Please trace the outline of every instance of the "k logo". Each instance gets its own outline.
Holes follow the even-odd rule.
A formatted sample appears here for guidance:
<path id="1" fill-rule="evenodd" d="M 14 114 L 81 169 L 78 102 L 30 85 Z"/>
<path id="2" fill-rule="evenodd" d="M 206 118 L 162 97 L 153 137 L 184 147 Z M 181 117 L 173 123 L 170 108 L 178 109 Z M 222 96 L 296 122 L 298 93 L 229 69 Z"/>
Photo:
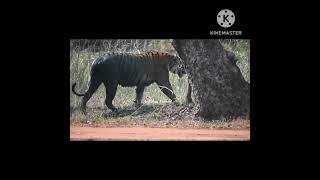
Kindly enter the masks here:
<path id="1" fill-rule="evenodd" d="M 217 21 L 220 26 L 226 28 L 230 27 L 234 24 L 235 20 L 235 16 L 233 12 L 227 9 L 223 9 L 225 10 L 221 10 L 218 14 L 217 17 Z"/>

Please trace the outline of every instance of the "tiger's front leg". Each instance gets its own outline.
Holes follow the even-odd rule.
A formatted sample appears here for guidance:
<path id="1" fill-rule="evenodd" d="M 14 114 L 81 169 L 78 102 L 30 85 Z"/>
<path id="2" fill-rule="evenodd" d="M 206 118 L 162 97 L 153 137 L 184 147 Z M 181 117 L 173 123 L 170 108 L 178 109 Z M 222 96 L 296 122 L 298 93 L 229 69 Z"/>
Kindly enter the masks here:
<path id="1" fill-rule="evenodd" d="M 192 103 L 191 92 L 192 91 L 190 83 L 188 83 L 188 90 L 186 100 L 187 103 Z"/>
<path id="2" fill-rule="evenodd" d="M 118 112 L 117 108 L 112 104 L 112 102 L 116 94 L 118 84 L 116 83 L 112 83 L 104 82 L 104 83 L 106 90 L 106 96 L 105 103 L 107 107 L 111 110 L 116 113 Z"/>
<path id="3" fill-rule="evenodd" d="M 179 104 L 174 93 L 172 89 L 172 87 L 169 81 L 167 82 L 163 82 L 165 83 L 159 82 L 157 82 L 158 85 L 161 90 L 167 97 L 171 99 L 171 100 L 174 104 L 179 105 Z"/>

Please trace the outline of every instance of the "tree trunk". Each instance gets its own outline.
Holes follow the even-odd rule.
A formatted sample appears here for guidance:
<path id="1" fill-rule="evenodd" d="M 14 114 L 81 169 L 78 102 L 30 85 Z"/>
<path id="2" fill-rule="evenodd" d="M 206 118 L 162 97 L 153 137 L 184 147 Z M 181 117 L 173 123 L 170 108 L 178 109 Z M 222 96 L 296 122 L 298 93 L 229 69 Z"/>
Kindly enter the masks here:
<path id="1" fill-rule="evenodd" d="M 215 120 L 225 118 L 248 117 L 250 112 L 250 85 L 246 82 L 241 73 L 240 70 L 236 64 L 233 53 L 225 51 L 219 40 L 214 40 L 205 39 L 201 40 L 173 40 L 172 44 L 178 53 L 180 57 L 184 60 L 188 74 L 189 81 L 192 89 L 191 95 L 194 105 L 193 111 L 195 116 L 203 118 L 207 120 Z"/>

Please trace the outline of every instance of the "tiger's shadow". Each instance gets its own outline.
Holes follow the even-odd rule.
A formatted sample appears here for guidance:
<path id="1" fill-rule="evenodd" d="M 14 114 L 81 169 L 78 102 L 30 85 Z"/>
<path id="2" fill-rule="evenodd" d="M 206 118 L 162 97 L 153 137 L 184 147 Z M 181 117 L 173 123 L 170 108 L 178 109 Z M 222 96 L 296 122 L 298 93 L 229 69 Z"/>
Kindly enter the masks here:
<path id="1" fill-rule="evenodd" d="M 137 108 L 132 105 L 131 106 L 127 106 L 119 107 L 117 112 L 113 112 L 109 109 L 105 107 L 96 107 L 92 108 L 88 107 L 87 110 L 87 114 L 99 112 L 102 113 L 102 116 L 107 118 L 108 117 L 116 117 L 135 116 L 146 115 L 150 114 L 158 109 L 159 109 L 164 105 L 160 105 L 152 104 L 150 105 L 142 105 L 141 107 Z M 81 113 L 81 111 L 79 107 L 74 107 L 70 106 L 70 118 L 73 114 L 77 113 Z"/>
<path id="2" fill-rule="evenodd" d="M 117 112 L 116 113 L 111 111 L 112 110 L 105 109 L 104 113 L 103 111 L 103 116 L 106 117 L 117 117 L 134 116 L 147 115 L 155 111 L 159 106 L 157 105 L 144 105 L 138 108 L 137 108 L 133 106 L 129 106 L 119 107 Z"/>

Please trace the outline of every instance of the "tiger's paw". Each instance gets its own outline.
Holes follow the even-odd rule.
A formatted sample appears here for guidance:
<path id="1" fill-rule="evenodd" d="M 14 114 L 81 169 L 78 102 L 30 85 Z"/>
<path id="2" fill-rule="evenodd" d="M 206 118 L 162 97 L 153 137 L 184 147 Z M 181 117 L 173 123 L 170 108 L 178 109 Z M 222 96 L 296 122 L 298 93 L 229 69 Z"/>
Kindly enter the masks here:
<path id="1" fill-rule="evenodd" d="M 135 108 L 140 108 L 142 105 L 142 103 L 140 103 L 135 100 L 134 103 Z"/>
<path id="2" fill-rule="evenodd" d="M 176 106 L 180 106 L 180 103 L 177 101 L 173 101 L 173 104 Z"/>

